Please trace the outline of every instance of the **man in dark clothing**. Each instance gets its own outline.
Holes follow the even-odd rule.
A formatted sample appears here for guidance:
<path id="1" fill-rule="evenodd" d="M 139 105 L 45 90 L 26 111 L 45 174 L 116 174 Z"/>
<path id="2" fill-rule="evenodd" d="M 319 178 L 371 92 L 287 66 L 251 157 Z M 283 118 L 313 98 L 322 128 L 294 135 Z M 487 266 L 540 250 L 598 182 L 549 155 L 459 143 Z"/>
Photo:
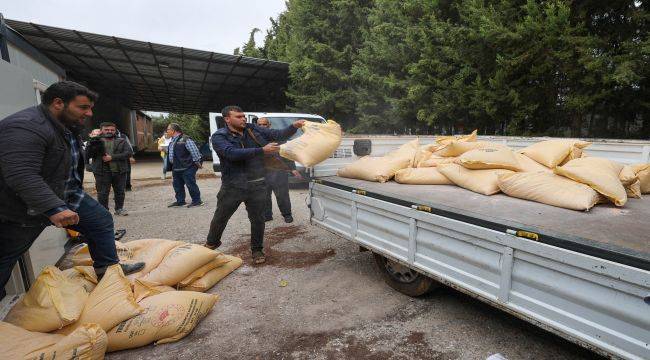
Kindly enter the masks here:
<path id="1" fill-rule="evenodd" d="M 93 159 L 93 171 L 95 178 L 95 184 L 99 203 L 107 209 L 109 209 L 108 203 L 110 190 L 112 186 L 114 192 L 115 208 L 115 214 L 124 216 L 128 215 L 127 211 L 123 208 L 125 197 L 125 190 L 129 159 L 132 154 L 132 149 L 125 139 L 116 137 L 116 127 L 115 123 L 105 122 L 100 125 L 101 135 L 90 140 L 87 151 L 88 156 Z"/>
<path id="2" fill-rule="evenodd" d="M 305 120 L 300 120 L 281 130 L 263 128 L 246 122 L 246 117 L 241 108 L 234 106 L 228 106 L 221 111 L 227 127 L 220 129 L 212 135 L 211 140 L 213 148 L 219 157 L 221 166 L 222 182 L 221 188 L 217 196 L 218 203 L 210 227 L 205 246 L 213 249 L 221 246 L 221 237 L 230 218 L 242 202 L 245 203 L 251 225 L 251 247 L 254 263 L 260 264 L 266 261 L 263 251 L 264 219 L 264 210 L 266 202 L 265 163 L 274 163 L 270 157 L 265 157 L 279 152 L 279 147 L 277 143 L 271 141 L 284 141 L 291 137 L 304 124 Z"/>
<path id="3" fill-rule="evenodd" d="M 294 161 L 288 159 L 280 158 L 286 166 L 286 168 L 278 169 L 267 169 L 265 174 L 266 190 L 265 221 L 272 221 L 272 194 L 275 193 L 277 204 L 286 223 L 293 223 L 288 185 L 289 185 L 288 177 L 289 173 L 298 178 L 302 178 L 301 174 L 297 171 Z M 272 125 L 269 119 L 262 117 L 257 120 L 257 125 L 264 128 L 270 129 Z"/>
<path id="4" fill-rule="evenodd" d="M 31 245 L 45 227 L 51 225 L 73 229 L 85 235 L 97 277 L 102 277 L 108 267 L 119 262 L 115 246 L 113 221 L 111 215 L 82 189 L 84 168 L 83 155 L 80 150 L 79 132 L 85 119 L 92 115 L 92 108 L 97 95 L 83 86 L 68 80 L 50 85 L 43 95 L 41 105 L 29 108 L 9 116 L 0 121 L 0 298 L 5 295 L 4 288 L 18 259 Z M 122 265 L 124 273 L 139 271 L 145 263 Z"/>
<path id="5" fill-rule="evenodd" d="M 166 129 L 172 133 L 172 139 L 170 142 L 167 155 L 168 159 L 168 170 L 172 170 L 172 183 L 175 193 L 176 201 L 168 205 L 168 207 L 181 207 L 186 205 L 185 199 L 186 197 L 185 186 L 187 186 L 192 202 L 187 206 L 188 208 L 205 205 L 201 198 L 200 190 L 196 182 L 196 174 L 199 168 L 202 168 L 202 161 L 200 152 L 194 141 L 188 136 L 183 134 L 180 125 L 175 123 L 170 123 Z"/>

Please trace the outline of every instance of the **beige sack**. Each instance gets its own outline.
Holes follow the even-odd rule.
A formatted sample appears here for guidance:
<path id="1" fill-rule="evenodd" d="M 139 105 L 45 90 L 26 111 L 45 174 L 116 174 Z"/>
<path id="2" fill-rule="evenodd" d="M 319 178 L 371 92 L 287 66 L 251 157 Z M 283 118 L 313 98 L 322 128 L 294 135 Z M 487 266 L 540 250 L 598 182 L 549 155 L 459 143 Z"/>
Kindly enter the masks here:
<path id="1" fill-rule="evenodd" d="M 435 155 L 431 155 L 428 159 L 421 162 L 418 167 L 424 168 L 427 167 L 435 167 L 444 164 L 451 164 L 456 162 L 458 158 L 456 157 L 443 157 Z"/>
<path id="2" fill-rule="evenodd" d="M 395 176 L 395 181 L 402 184 L 427 185 L 448 185 L 453 183 L 438 171 L 438 169 L 434 167 L 424 167 L 420 168 L 409 168 L 398 171 Z"/>
<path id="3" fill-rule="evenodd" d="M 188 276 L 195 270 L 215 259 L 221 253 L 197 244 L 186 243 L 171 249 L 158 266 L 141 279 L 151 282 L 170 286 L 174 286 Z"/>
<path id="4" fill-rule="evenodd" d="M 306 167 L 311 167 L 323 161 L 332 156 L 341 143 L 342 137 L 341 126 L 332 120 L 328 120 L 325 124 L 307 121 L 302 128 L 304 133 L 299 137 L 281 145 L 279 154 L 283 157 L 298 162 Z"/>
<path id="5" fill-rule="evenodd" d="M 609 199 L 617 206 L 623 206 L 627 200 L 627 196 L 626 191 L 619 178 L 619 174 L 621 170 L 622 166 L 608 159 L 592 157 L 573 159 L 563 166 L 559 166 L 554 169 L 555 174 L 564 176 L 573 180 L 590 186 L 595 190 Z"/>
<path id="6" fill-rule="evenodd" d="M 365 180 L 383 183 L 392 179 L 396 172 L 402 169 L 409 167 L 411 160 L 407 158 L 375 157 L 365 156 L 350 164 L 338 170 L 337 175 L 341 177 Z"/>
<path id="7" fill-rule="evenodd" d="M 480 149 L 510 149 L 505 145 L 491 142 L 480 141 L 476 142 L 454 142 L 450 143 L 446 146 L 434 152 L 434 155 L 445 157 L 458 157 L 467 152 L 471 150 Z"/>
<path id="8" fill-rule="evenodd" d="M 149 282 L 141 279 L 135 279 L 133 287 L 134 295 L 136 302 L 140 303 L 143 299 L 151 296 L 160 294 L 166 292 L 173 291 L 177 290 L 174 288 L 166 285 L 162 285 L 154 283 Z"/>
<path id="9" fill-rule="evenodd" d="M 498 184 L 501 191 L 510 196 L 564 208 L 583 211 L 588 210 L 594 206 L 599 200 L 599 194 L 589 186 L 585 185 L 555 174 L 543 172 L 528 172 L 526 173 L 520 173 L 502 174 L 498 176 Z"/>
<path id="10" fill-rule="evenodd" d="M 640 182 L 640 189 L 643 194 L 650 193 L 650 164 L 636 164 L 632 166 Z"/>
<path id="11" fill-rule="evenodd" d="M 410 160 L 407 167 L 413 167 L 415 164 L 419 153 L 420 147 L 419 142 L 419 138 L 416 139 L 404 144 L 397 149 L 388 153 L 384 155 L 384 158 L 402 159 L 406 159 Z"/>
<path id="12" fill-rule="evenodd" d="M 208 290 L 236 269 L 241 266 L 242 262 L 243 262 L 241 258 L 229 255 L 225 255 L 230 261 L 226 264 L 220 267 L 214 269 L 209 272 L 201 278 L 195 281 L 188 286 L 181 290 L 204 292 Z"/>
<path id="13" fill-rule="evenodd" d="M 142 314 L 121 323 L 108 332 L 108 352 L 139 347 L 155 342 L 159 344 L 174 342 L 184 337 L 192 331 L 196 326 L 210 311 L 218 299 L 218 295 L 186 291 L 174 291 L 156 295 L 143 299 L 141 304 L 145 310 Z"/>
<path id="14" fill-rule="evenodd" d="M 80 327 L 68 336 L 27 331 L 19 327 L 0 321 L 0 347 L 2 351 L 1 358 L 8 359 L 71 360 L 103 360 L 107 346 L 107 335 L 97 324 L 86 324 Z"/>
<path id="15" fill-rule="evenodd" d="M 515 153 L 515 156 L 522 172 L 540 172 L 553 173 L 553 170 L 544 166 L 528 157 L 524 155 L 519 153 Z"/>
<path id="16" fill-rule="evenodd" d="M 638 199 L 642 198 L 641 184 L 640 180 L 637 179 L 636 181 L 631 184 L 627 185 L 624 186 L 627 194 L 628 198 L 634 198 Z"/>
<path id="17" fill-rule="evenodd" d="M 126 277 L 132 280 L 142 277 L 158 267 L 166 255 L 174 248 L 185 243 L 179 241 L 175 241 L 163 239 L 139 239 L 122 244 L 127 251 L 124 255 L 119 257 L 122 261 L 135 262 L 144 262 L 145 264 L 144 268 L 138 272 L 130 274 Z"/>
<path id="18" fill-rule="evenodd" d="M 137 315 L 142 311 L 141 307 L 136 303 L 129 281 L 124 275 L 119 263 L 108 267 L 103 277 L 93 291 L 89 295 L 80 317 L 77 322 L 57 331 L 57 333 L 65 334 L 69 334 L 84 324 L 89 323 L 96 323 L 103 329 L 107 331 L 111 329 L 116 325 L 121 322 Z"/>
<path id="19" fill-rule="evenodd" d="M 502 169 L 474 170 L 467 169 L 457 164 L 446 164 L 437 167 L 442 174 L 455 184 L 466 189 L 485 195 L 492 195 L 498 193 L 500 190 L 498 186 L 498 180 L 497 175 L 511 173 L 513 171 Z"/>
<path id="20" fill-rule="evenodd" d="M 29 331 L 48 332 L 59 329 L 76 321 L 80 316 L 89 295 L 82 286 L 68 279 L 60 270 L 53 266 L 46 266 L 33 285 L 25 295 L 9 312 L 4 320 L 9 323 L 19 326 Z"/>
<path id="21" fill-rule="evenodd" d="M 438 149 L 438 145 L 434 143 L 434 144 L 423 145 L 421 146 L 416 154 L 414 163 L 414 167 L 422 167 L 421 164 L 429 159 L 433 153 L 434 152 Z"/>
<path id="22" fill-rule="evenodd" d="M 458 162 L 459 164 L 468 169 L 480 170 L 481 169 L 506 169 L 520 172 L 521 168 L 512 150 L 505 148 L 498 149 L 488 148 L 484 149 L 477 149 L 466 152 L 459 157 Z"/>
<path id="23" fill-rule="evenodd" d="M 474 130 L 471 134 L 467 135 L 449 136 L 440 136 L 436 137 L 436 143 L 440 144 L 441 145 L 446 145 L 451 143 L 452 142 L 472 142 L 476 141 L 477 137 L 477 130 Z"/>
<path id="24" fill-rule="evenodd" d="M 568 156 L 570 161 L 573 158 L 580 158 L 582 153 L 582 149 L 590 145 L 591 143 L 573 139 L 553 139 L 539 142 L 529 146 L 521 151 L 521 153 L 549 168 L 553 169 L 564 161 Z"/>
<path id="25" fill-rule="evenodd" d="M 73 255 L 71 259 L 74 266 L 93 266 L 93 261 L 89 252 L 89 248 L 87 244 L 82 245 Z M 118 241 L 115 241 L 116 248 L 118 256 L 121 260 L 129 260 L 128 255 L 129 257 L 130 250 L 122 243 Z"/>
<path id="26" fill-rule="evenodd" d="M 179 282 L 178 286 L 183 287 L 187 286 L 196 280 L 202 277 L 210 271 L 214 269 L 222 266 L 231 261 L 228 257 L 223 254 L 221 254 L 213 260 L 204 265 L 193 272 L 181 281 Z"/>
<path id="27" fill-rule="evenodd" d="M 71 281 L 80 285 L 89 293 L 96 287 L 97 282 L 97 278 L 93 266 L 76 266 L 61 272 Z"/>

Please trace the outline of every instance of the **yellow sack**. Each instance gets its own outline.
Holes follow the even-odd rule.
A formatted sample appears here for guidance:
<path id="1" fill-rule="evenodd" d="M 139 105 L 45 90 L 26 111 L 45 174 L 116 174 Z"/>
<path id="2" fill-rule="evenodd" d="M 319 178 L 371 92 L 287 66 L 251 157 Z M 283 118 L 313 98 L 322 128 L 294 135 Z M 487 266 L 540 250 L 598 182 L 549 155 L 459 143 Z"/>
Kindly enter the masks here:
<path id="1" fill-rule="evenodd" d="M 630 185 L 639 180 L 638 176 L 631 165 L 624 165 L 619 173 L 619 178 L 621 182 L 624 186 Z"/>
<path id="2" fill-rule="evenodd" d="M 160 344 L 174 342 L 184 337 L 192 331 L 196 326 L 210 311 L 218 299 L 218 295 L 186 291 L 175 291 L 158 294 L 144 299 L 141 304 L 145 310 L 142 314 L 124 321 L 108 332 L 108 352 L 140 347 L 154 342 Z"/>
<path id="3" fill-rule="evenodd" d="M 632 166 L 640 182 L 640 189 L 642 194 L 650 193 L 650 164 L 636 164 Z"/>
<path id="4" fill-rule="evenodd" d="M 520 173 L 502 174 L 498 176 L 498 186 L 505 194 L 514 197 L 537 202 L 568 209 L 586 211 L 593 207 L 599 200 L 599 194 L 590 187 L 555 174 L 543 172 L 528 172 Z"/>
<path id="5" fill-rule="evenodd" d="M 521 153 L 547 167 L 552 169 L 562 163 L 568 158 L 570 160 L 581 157 L 583 149 L 590 145 L 592 143 L 573 139 L 553 139 L 539 142 L 529 146 L 522 150 Z"/>
<path id="6" fill-rule="evenodd" d="M 166 255 L 174 248 L 185 243 L 179 241 L 175 241 L 163 239 L 141 239 L 128 242 L 123 244 L 126 252 L 122 254 L 119 254 L 122 261 L 137 262 L 144 262 L 145 264 L 144 268 L 138 272 L 130 274 L 126 277 L 131 280 L 142 277 L 158 267 Z"/>
<path id="7" fill-rule="evenodd" d="M 506 145 L 490 142 L 481 141 L 479 142 L 453 142 L 438 150 L 433 154 L 442 157 L 458 157 L 467 152 L 471 150 L 480 149 L 509 149 Z"/>
<path id="8" fill-rule="evenodd" d="M 619 174 L 621 170 L 622 166 L 608 159 L 593 157 L 581 158 L 572 160 L 562 166 L 558 166 L 553 170 L 556 174 L 564 176 L 573 180 L 590 186 L 595 190 L 609 199 L 617 206 L 623 206 L 627 200 L 627 196 L 626 191 L 619 178 Z"/>
<path id="9" fill-rule="evenodd" d="M 220 267 L 214 269 L 209 272 L 201 278 L 193 282 L 188 286 L 181 290 L 203 292 L 208 290 L 236 269 L 241 266 L 242 262 L 243 262 L 241 258 L 229 255 L 225 255 L 230 261 L 226 264 Z"/>
<path id="10" fill-rule="evenodd" d="M 135 279 L 133 287 L 134 295 L 136 302 L 140 303 L 143 299 L 148 297 L 170 291 L 174 291 L 177 290 L 170 286 L 153 283 L 140 279 Z"/>
<path id="11" fill-rule="evenodd" d="M 87 244 L 85 244 L 76 251 L 73 255 L 71 260 L 74 266 L 93 266 L 93 261 L 89 253 L 89 249 Z M 120 260 L 128 260 L 129 249 L 122 243 L 118 241 L 115 241 L 116 249 Z"/>
<path id="12" fill-rule="evenodd" d="M 442 174 L 455 184 L 471 191 L 486 195 L 492 195 L 498 193 L 500 190 L 498 186 L 498 175 L 503 174 L 512 173 L 512 171 L 503 169 L 471 170 L 463 167 L 457 164 L 446 164 L 437 167 Z"/>
<path id="13" fill-rule="evenodd" d="M 435 167 L 444 164 L 451 164 L 455 163 L 458 158 L 456 157 L 443 157 L 435 155 L 431 155 L 427 160 L 421 162 L 418 167 L 424 168 L 427 167 Z"/>
<path id="14" fill-rule="evenodd" d="M 365 156 L 350 164 L 338 170 L 336 175 L 343 177 L 383 183 L 393 178 L 396 172 L 402 169 L 408 168 L 413 159 L 395 157 L 375 157 Z"/>
<path id="15" fill-rule="evenodd" d="M 164 285 L 174 286 L 191 274 L 195 270 L 215 259 L 221 253 L 197 244 L 186 243 L 176 247 L 169 251 L 158 266 L 142 278 L 143 280 Z"/>
<path id="16" fill-rule="evenodd" d="M 279 154 L 283 157 L 298 162 L 306 167 L 311 167 L 327 159 L 334 153 L 341 143 L 342 137 L 342 131 L 340 125 L 332 120 L 328 120 L 326 124 L 307 121 L 302 128 L 304 133 L 299 137 L 281 145 Z"/>
<path id="17" fill-rule="evenodd" d="M 384 155 L 384 158 L 403 159 L 409 159 L 408 167 L 412 167 L 415 165 L 420 149 L 419 142 L 419 138 L 416 139 L 404 144 L 397 149 Z"/>
<path id="18" fill-rule="evenodd" d="M 467 135 L 449 136 L 440 136 L 436 137 L 436 142 L 441 145 L 446 145 L 451 143 L 452 142 L 472 142 L 476 141 L 477 137 L 477 130 L 474 130 L 471 134 Z"/>
<path id="19" fill-rule="evenodd" d="M 180 282 L 179 282 L 178 286 L 183 287 L 187 286 L 196 280 L 202 277 L 210 271 L 214 269 L 222 266 L 231 261 L 228 257 L 223 254 L 221 254 L 213 260 L 204 265 L 193 272 L 185 278 Z"/>
<path id="20" fill-rule="evenodd" d="M 82 286 L 68 279 L 60 270 L 53 266 L 46 266 L 33 285 L 25 295 L 9 312 L 4 320 L 10 323 L 30 331 L 45 332 L 56 330 L 73 323 L 80 317 L 88 295 Z"/>
<path id="21" fill-rule="evenodd" d="M 448 185 L 453 183 L 438 171 L 438 169 L 434 167 L 424 167 L 420 168 L 409 168 L 398 171 L 395 176 L 395 181 L 402 184 L 429 185 Z"/>
<path id="22" fill-rule="evenodd" d="M 626 195 L 627 193 L 628 198 L 635 198 L 639 199 L 642 198 L 641 184 L 640 180 L 636 180 L 633 184 L 625 185 Z"/>
<path id="23" fill-rule="evenodd" d="M 439 146 L 438 145 L 434 143 L 434 144 L 423 145 L 421 146 L 416 154 L 414 163 L 414 167 L 422 167 L 421 164 L 429 159 L 433 153 L 433 152 L 437 150 Z"/>
<path id="24" fill-rule="evenodd" d="M 96 287 L 97 281 L 97 277 L 94 270 L 93 266 L 76 266 L 61 272 L 71 281 L 80 285 L 89 293 Z"/>
<path id="25" fill-rule="evenodd" d="M 122 270 L 118 263 L 109 267 L 106 271 L 103 277 L 93 291 L 89 295 L 80 317 L 77 322 L 57 331 L 56 333 L 69 334 L 84 324 L 89 323 L 96 323 L 107 332 L 120 322 L 140 314 L 142 310 L 135 300 L 130 283 L 124 275 Z"/>
<path id="26" fill-rule="evenodd" d="M 468 169 L 472 169 L 476 170 L 483 169 L 506 169 L 520 172 L 521 168 L 512 150 L 505 148 L 498 149 L 488 148 L 483 149 L 477 149 L 466 152 L 459 157 L 458 162 L 459 164 Z"/>
<path id="27" fill-rule="evenodd" d="M 85 324 L 69 335 L 63 335 L 32 332 L 4 322 L 0 322 L 0 347 L 2 351 L 1 358 L 9 359 L 52 360 L 103 360 L 107 346 L 107 335 L 97 324 Z"/>
<path id="28" fill-rule="evenodd" d="M 520 153 L 515 153 L 515 156 L 520 167 L 520 172 L 540 172 L 553 173 L 553 170 L 544 166 L 528 157 Z"/>

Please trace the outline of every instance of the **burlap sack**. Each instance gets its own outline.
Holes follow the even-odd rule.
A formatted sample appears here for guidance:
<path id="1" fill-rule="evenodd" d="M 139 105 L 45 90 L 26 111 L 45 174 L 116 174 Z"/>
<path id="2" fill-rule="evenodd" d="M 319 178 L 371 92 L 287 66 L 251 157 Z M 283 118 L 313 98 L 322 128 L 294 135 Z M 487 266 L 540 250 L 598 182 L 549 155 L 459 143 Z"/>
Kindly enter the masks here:
<path id="1" fill-rule="evenodd" d="M 499 143 L 480 141 L 474 142 L 452 142 L 440 149 L 433 154 L 441 157 L 458 157 L 467 152 L 472 150 L 481 149 L 492 149 L 496 150 L 501 149 L 509 149 L 507 146 Z"/>
<path id="2" fill-rule="evenodd" d="M 334 153 L 341 143 L 342 133 L 340 125 L 329 119 L 326 123 L 306 122 L 302 129 L 304 133 L 300 136 L 280 146 L 280 156 L 298 162 L 306 167 L 311 167 L 327 159 Z"/>
<path id="3" fill-rule="evenodd" d="M 336 175 L 343 177 L 363 180 L 383 183 L 393 178 L 396 172 L 402 169 L 408 168 L 413 159 L 396 157 L 373 157 L 367 156 L 361 158 L 354 162 L 338 170 Z"/>
<path id="4" fill-rule="evenodd" d="M 590 186 L 595 190 L 609 199 L 617 206 L 623 206 L 627 200 L 627 196 L 626 191 L 619 178 L 619 174 L 623 166 L 607 159 L 594 157 L 588 157 L 571 160 L 563 166 L 559 166 L 554 169 L 555 173 Z"/>
<path id="5" fill-rule="evenodd" d="M 457 164 L 438 165 L 439 172 L 455 184 L 471 191 L 486 195 L 492 195 L 498 193 L 500 190 L 498 186 L 498 174 L 511 173 L 513 171 L 502 169 L 476 170 L 467 169 Z"/>
<path id="6" fill-rule="evenodd" d="M 581 157 L 582 150 L 591 144 L 591 143 L 573 139 L 553 139 L 536 143 L 522 150 L 521 153 L 547 167 L 552 169 L 569 159 L 570 160 Z"/>
<path id="7" fill-rule="evenodd" d="M 438 171 L 438 169 L 434 167 L 424 167 L 420 168 L 409 168 L 398 171 L 395 176 L 395 181 L 402 184 L 427 185 L 449 185 L 453 183 Z"/>
<path id="8" fill-rule="evenodd" d="M 435 167 L 444 164 L 450 164 L 455 163 L 458 158 L 456 157 L 443 157 L 435 155 L 432 154 L 428 159 L 421 162 L 418 167 L 424 168 L 427 167 Z"/>
<path id="9" fill-rule="evenodd" d="M 419 140 L 417 137 L 416 139 L 404 144 L 397 149 L 388 153 L 384 155 L 384 158 L 403 159 L 409 159 L 408 167 L 414 167 L 420 150 Z"/>
<path id="10" fill-rule="evenodd" d="M 521 168 L 516 158 L 515 154 L 512 150 L 505 148 L 493 149 L 495 148 L 486 148 L 482 149 L 477 149 L 466 152 L 459 157 L 457 163 L 468 169 L 478 170 L 483 169 L 504 169 L 516 171 L 521 171 Z"/>
<path id="11" fill-rule="evenodd" d="M 475 130 L 470 134 L 466 135 L 450 136 L 437 136 L 436 138 L 436 142 L 440 145 L 446 145 L 452 142 L 472 142 L 476 141 L 477 137 L 477 130 Z"/>
<path id="12" fill-rule="evenodd" d="M 515 156 L 520 167 L 520 172 L 540 172 L 553 173 L 552 169 L 546 167 L 524 155 L 519 153 L 515 153 Z"/>
<path id="13" fill-rule="evenodd" d="M 133 285 L 133 289 L 134 295 L 136 302 L 140 303 L 144 299 L 148 297 L 171 291 L 176 291 L 176 289 L 170 286 L 153 283 L 140 279 L 136 279 Z"/>
<path id="14" fill-rule="evenodd" d="M 221 254 L 213 260 L 209 262 L 201 267 L 197 269 L 181 281 L 179 282 L 178 286 L 183 287 L 187 286 L 196 280 L 202 277 L 210 271 L 214 269 L 222 266 L 226 264 L 232 260 L 223 254 Z"/>
<path id="15" fill-rule="evenodd" d="M 640 182 L 640 189 L 643 194 L 650 193 L 650 164 L 634 164 L 632 166 Z"/>
<path id="16" fill-rule="evenodd" d="M 98 281 L 93 266 L 73 266 L 75 267 L 62 271 L 62 272 L 69 280 L 80 285 L 89 293 L 96 287 Z"/>
<path id="17" fill-rule="evenodd" d="M 221 253 L 197 244 L 186 243 L 170 250 L 158 266 L 141 279 L 151 282 L 170 286 L 174 286 L 188 276 L 195 270 L 215 259 Z"/>
<path id="18" fill-rule="evenodd" d="M 241 258 L 229 255 L 225 255 L 230 261 L 226 264 L 220 267 L 214 269 L 210 271 L 205 275 L 201 278 L 196 280 L 186 287 L 182 288 L 182 290 L 204 292 L 208 290 L 236 269 L 241 266 L 242 262 L 243 262 Z"/>

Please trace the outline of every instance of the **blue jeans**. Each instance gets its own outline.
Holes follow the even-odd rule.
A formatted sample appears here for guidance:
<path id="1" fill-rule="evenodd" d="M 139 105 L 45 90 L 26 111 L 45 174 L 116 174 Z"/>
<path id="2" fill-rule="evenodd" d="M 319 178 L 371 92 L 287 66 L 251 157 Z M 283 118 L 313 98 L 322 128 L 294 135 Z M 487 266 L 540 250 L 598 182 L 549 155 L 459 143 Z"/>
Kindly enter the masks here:
<path id="1" fill-rule="evenodd" d="M 193 166 L 184 170 L 173 170 L 173 187 L 175 192 L 176 202 L 184 205 L 186 196 L 185 187 L 186 185 L 193 203 L 199 203 L 201 200 L 201 196 L 199 188 L 196 182 L 196 173 L 199 167 Z"/>

